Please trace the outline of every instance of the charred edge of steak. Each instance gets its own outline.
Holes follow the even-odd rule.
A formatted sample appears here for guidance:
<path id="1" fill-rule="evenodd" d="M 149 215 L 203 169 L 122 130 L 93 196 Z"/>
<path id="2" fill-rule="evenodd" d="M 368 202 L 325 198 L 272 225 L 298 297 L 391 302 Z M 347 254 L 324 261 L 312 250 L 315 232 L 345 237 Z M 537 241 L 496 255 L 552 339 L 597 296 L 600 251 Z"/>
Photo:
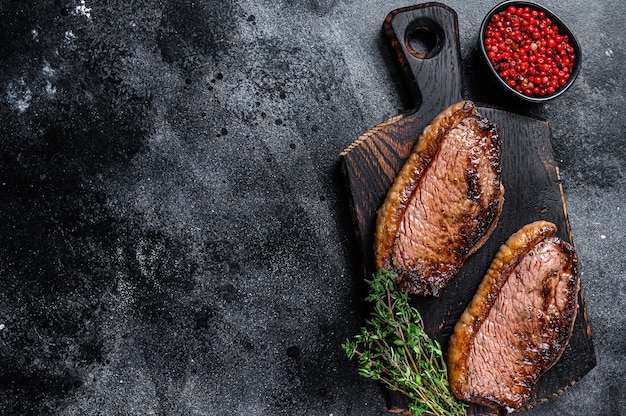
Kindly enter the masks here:
<path id="1" fill-rule="evenodd" d="M 502 139 L 500 138 L 498 126 L 486 118 L 482 118 L 479 122 L 481 129 L 492 138 L 493 153 L 499 156 L 490 160 L 491 168 L 495 173 L 493 180 L 499 184 L 500 191 L 498 198 L 492 198 L 489 202 L 488 210 L 483 211 L 484 217 L 480 220 L 483 227 L 480 231 L 482 237 L 477 241 L 473 245 L 467 254 L 468 257 L 482 247 L 489 238 L 496 227 L 503 209 L 504 201 L 504 187 L 501 182 L 501 177 L 502 165 L 501 161 L 502 147 Z"/>
<path id="2" fill-rule="evenodd" d="M 555 237 L 556 225 L 545 221 L 538 221 L 527 225 L 511 236 L 500 249 L 479 287 L 474 297 L 457 323 L 449 342 L 447 362 L 451 389 L 460 399 L 485 405 L 501 411 L 519 409 L 526 405 L 532 396 L 536 382 L 545 372 L 557 362 L 563 353 L 572 332 L 577 310 L 577 296 L 579 288 L 579 270 L 578 258 L 573 246 Z M 551 334 L 556 334 L 540 353 L 534 354 L 531 373 L 519 374 L 518 386 L 511 383 L 518 393 L 513 399 L 486 392 L 473 392 L 473 382 L 469 367 L 470 353 L 481 328 L 486 321 L 500 294 L 501 290 L 513 272 L 524 258 L 542 242 L 553 244 L 567 260 L 560 264 L 564 276 L 568 277 L 566 291 L 568 295 L 557 316 L 550 316 L 549 327 L 540 328 Z M 522 351 L 531 344 L 526 340 L 543 334 L 522 333 L 516 338 L 517 345 L 504 346 Z M 553 294 L 549 292 L 546 283 L 542 280 L 542 290 L 543 310 L 548 310 L 548 302 Z M 503 377 L 497 379 L 499 386 L 506 384 L 508 380 Z M 513 326 L 515 317 L 507 317 Z M 485 361 L 485 366 L 493 364 Z M 493 349 L 498 346 L 488 346 Z"/>
<path id="3" fill-rule="evenodd" d="M 375 264 L 377 269 L 383 268 L 398 273 L 397 283 L 402 290 L 417 294 L 438 296 L 451 280 L 460 270 L 466 258 L 480 248 L 490 236 L 496 225 L 502 210 L 504 189 L 501 183 L 501 139 L 496 125 L 480 115 L 472 101 L 463 101 L 447 108 L 434 119 L 423 131 L 389 191 L 383 204 L 378 212 L 375 237 Z M 398 253 L 394 248 L 401 233 L 400 229 L 407 209 L 418 192 L 421 183 L 432 162 L 439 154 L 441 146 L 447 134 L 463 122 L 476 136 L 488 141 L 488 161 L 491 180 L 487 194 L 481 185 L 479 167 L 485 160 L 467 155 L 462 181 L 467 187 L 465 198 L 479 205 L 480 198 L 489 197 L 487 205 L 473 216 L 462 216 L 467 213 L 458 213 L 457 218 L 451 217 L 456 227 L 449 232 L 456 237 L 456 246 L 441 242 L 448 247 L 438 248 L 443 254 L 429 263 L 426 259 L 414 258 L 415 267 L 407 267 L 396 263 Z"/>
<path id="4" fill-rule="evenodd" d="M 441 264 L 436 267 L 430 266 L 423 267 L 416 271 L 402 271 L 398 276 L 395 281 L 400 290 L 415 294 L 439 296 L 441 292 L 447 285 L 452 277 L 459 273 L 461 267 L 457 265 L 446 264 L 444 265 Z"/>

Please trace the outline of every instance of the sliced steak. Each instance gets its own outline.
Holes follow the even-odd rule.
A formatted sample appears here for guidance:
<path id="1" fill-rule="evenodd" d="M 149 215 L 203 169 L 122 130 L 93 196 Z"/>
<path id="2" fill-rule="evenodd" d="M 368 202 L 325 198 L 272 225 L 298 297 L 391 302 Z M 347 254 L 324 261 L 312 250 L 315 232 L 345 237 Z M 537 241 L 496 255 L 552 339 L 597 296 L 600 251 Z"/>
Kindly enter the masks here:
<path id="1" fill-rule="evenodd" d="M 456 325 L 448 347 L 448 369 L 451 387 L 455 395 L 461 399 L 508 411 L 520 409 L 532 398 L 535 386 L 540 376 L 560 358 L 571 335 L 577 311 L 577 296 L 579 285 L 578 258 L 573 246 L 554 236 L 557 228 L 550 222 L 539 221 L 526 226 L 511 236 L 500 249 L 480 285 L 476 294 Z"/>
<path id="2" fill-rule="evenodd" d="M 463 101 L 444 110 L 423 131 L 389 191 L 378 213 L 375 237 L 375 265 L 377 269 L 384 268 L 398 275 L 397 283 L 401 289 L 415 294 L 438 295 L 458 272 L 469 255 L 482 246 L 493 230 L 502 210 L 504 189 L 501 182 L 501 139 L 496 125 L 481 116 L 472 101 Z"/>

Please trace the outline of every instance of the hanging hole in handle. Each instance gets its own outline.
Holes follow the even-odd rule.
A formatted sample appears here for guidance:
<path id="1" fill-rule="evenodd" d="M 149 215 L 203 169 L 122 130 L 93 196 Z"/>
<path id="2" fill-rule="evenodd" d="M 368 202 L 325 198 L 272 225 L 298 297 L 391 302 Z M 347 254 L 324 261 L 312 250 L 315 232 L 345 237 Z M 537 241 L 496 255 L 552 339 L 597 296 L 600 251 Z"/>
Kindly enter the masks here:
<path id="1" fill-rule="evenodd" d="M 405 44 L 408 51 L 414 56 L 419 59 L 428 59 L 437 55 L 442 50 L 444 39 L 444 34 L 442 29 L 437 23 L 430 19 L 423 18 L 415 20 L 407 29 L 405 35 Z"/>

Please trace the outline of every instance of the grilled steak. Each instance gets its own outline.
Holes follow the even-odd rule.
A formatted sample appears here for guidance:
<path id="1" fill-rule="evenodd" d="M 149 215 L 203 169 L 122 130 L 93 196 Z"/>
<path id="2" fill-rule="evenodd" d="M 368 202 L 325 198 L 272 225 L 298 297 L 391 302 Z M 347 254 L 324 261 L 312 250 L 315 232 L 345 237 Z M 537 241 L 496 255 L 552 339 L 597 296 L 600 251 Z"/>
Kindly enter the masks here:
<path id="1" fill-rule="evenodd" d="M 374 248 L 376 269 L 384 268 L 398 275 L 397 283 L 402 290 L 412 293 L 438 296 L 442 290 L 459 271 L 467 257 L 483 245 L 495 226 L 502 210 L 504 189 L 501 183 L 501 139 L 496 125 L 481 116 L 472 101 L 463 101 L 444 110 L 423 131 L 387 194 L 384 202 L 378 212 Z"/>
<path id="2" fill-rule="evenodd" d="M 538 378 L 559 359 L 571 335 L 577 309 L 577 296 L 579 285 L 578 258 L 573 246 L 554 236 L 557 228 L 550 222 L 538 221 L 524 227 L 510 237 L 500 249 L 480 285 L 476 294 L 456 325 L 448 346 L 448 369 L 451 387 L 455 395 L 461 399 L 508 411 L 521 408 L 531 399 Z"/>

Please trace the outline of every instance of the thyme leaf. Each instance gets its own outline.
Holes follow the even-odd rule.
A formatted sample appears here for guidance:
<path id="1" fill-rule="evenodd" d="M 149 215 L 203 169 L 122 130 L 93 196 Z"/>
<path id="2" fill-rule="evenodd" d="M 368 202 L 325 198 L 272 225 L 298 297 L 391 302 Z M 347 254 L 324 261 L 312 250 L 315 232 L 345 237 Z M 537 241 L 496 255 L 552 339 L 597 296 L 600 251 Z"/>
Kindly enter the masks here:
<path id="1" fill-rule="evenodd" d="M 394 273 L 381 269 L 368 282 L 370 289 L 366 301 L 373 303 L 373 310 L 359 333 L 341 345 L 350 360 L 356 357 L 359 366 L 358 372 L 361 376 L 379 381 L 388 389 L 402 393 L 409 399 L 409 410 L 416 415 L 452 416 L 466 414 L 466 405 L 455 397 L 450 390 L 446 367 L 441 347 L 437 341 L 430 338 L 425 331 L 421 317 L 418 311 L 410 305 L 408 294 L 399 290 L 394 283 L 396 277 Z"/>

